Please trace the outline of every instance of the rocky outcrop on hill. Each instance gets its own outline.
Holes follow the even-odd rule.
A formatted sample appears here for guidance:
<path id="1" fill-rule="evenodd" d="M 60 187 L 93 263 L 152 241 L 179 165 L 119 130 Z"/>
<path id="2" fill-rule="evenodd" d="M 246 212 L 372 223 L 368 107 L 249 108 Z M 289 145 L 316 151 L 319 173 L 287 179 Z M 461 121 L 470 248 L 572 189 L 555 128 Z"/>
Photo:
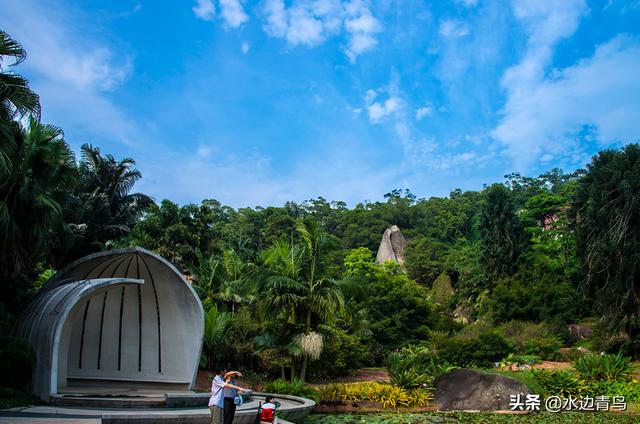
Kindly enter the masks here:
<path id="1" fill-rule="evenodd" d="M 459 369 L 438 377 L 434 383 L 436 388 L 435 399 L 439 406 L 439 410 L 479 410 L 483 411 L 498 410 L 510 410 L 510 396 L 520 394 L 523 398 L 532 392 L 527 386 L 512 378 L 500 375 L 485 373 L 469 369 Z"/>
<path id="2" fill-rule="evenodd" d="M 407 244 L 407 242 L 397 225 L 393 225 L 384 232 L 376 257 L 376 263 L 379 264 L 383 263 L 389 260 L 392 260 L 400 264 L 404 264 L 405 260 L 404 255 L 404 250 Z"/>
<path id="3" fill-rule="evenodd" d="M 431 298 L 435 304 L 446 305 L 450 300 L 454 296 L 455 292 L 451 278 L 447 272 L 442 272 L 438 278 L 434 282 L 432 287 L 430 291 Z"/>

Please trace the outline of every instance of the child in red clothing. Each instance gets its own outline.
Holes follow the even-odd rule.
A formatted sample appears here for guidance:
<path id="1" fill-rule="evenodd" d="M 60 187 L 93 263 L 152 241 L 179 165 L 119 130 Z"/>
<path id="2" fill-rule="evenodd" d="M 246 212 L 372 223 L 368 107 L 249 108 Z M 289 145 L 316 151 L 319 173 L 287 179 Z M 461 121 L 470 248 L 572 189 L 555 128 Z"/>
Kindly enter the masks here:
<path id="1" fill-rule="evenodd" d="M 260 418 L 260 424 L 277 424 L 277 419 L 275 415 L 276 410 L 277 406 L 273 401 L 273 396 L 266 396 L 265 403 L 261 405 Z"/>

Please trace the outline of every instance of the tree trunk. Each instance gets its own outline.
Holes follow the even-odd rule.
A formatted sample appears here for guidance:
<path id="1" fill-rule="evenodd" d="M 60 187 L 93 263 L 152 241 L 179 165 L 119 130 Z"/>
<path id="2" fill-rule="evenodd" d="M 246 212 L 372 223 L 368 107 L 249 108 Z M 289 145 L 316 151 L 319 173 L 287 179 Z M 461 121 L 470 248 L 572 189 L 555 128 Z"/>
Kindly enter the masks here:
<path id="1" fill-rule="evenodd" d="M 301 367 L 300 380 L 305 382 L 306 374 L 308 359 L 308 354 L 304 352 L 303 356 L 302 369 Z"/>
<path id="2" fill-rule="evenodd" d="M 291 369 L 291 381 L 292 383 L 295 379 L 296 374 L 295 369 L 295 364 L 292 360 Z"/>
<path id="3" fill-rule="evenodd" d="M 285 381 L 286 381 L 285 369 L 284 365 L 281 365 L 281 379 Z"/>
<path id="4" fill-rule="evenodd" d="M 301 369 L 300 378 L 303 381 L 305 381 L 308 362 L 308 353 L 304 351 L 303 356 L 303 360 Z M 307 311 L 306 322 L 306 334 L 309 334 L 311 330 L 311 311 Z"/>

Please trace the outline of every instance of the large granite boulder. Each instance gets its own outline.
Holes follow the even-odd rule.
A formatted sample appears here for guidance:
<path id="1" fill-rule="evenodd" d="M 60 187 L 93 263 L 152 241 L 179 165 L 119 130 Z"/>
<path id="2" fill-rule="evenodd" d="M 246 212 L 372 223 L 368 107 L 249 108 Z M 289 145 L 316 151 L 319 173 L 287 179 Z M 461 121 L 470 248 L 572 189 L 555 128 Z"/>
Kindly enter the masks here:
<path id="1" fill-rule="evenodd" d="M 576 341 L 587 339 L 593 336 L 593 329 L 591 325 L 570 324 L 572 325 L 568 325 L 568 331 L 572 339 Z"/>
<path id="2" fill-rule="evenodd" d="M 469 369 L 459 369 L 443 375 L 435 380 L 435 399 L 439 405 L 439 409 L 444 411 L 455 410 L 479 410 L 483 411 L 500 410 L 510 410 L 510 396 L 519 394 L 523 396 L 533 393 L 527 386 L 512 378 L 500 375 L 486 373 Z"/>
<path id="3" fill-rule="evenodd" d="M 400 264 L 404 264 L 405 260 L 404 255 L 404 250 L 407 244 L 407 242 L 397 225 L 393 225 L 384 232 L 376 257 L 376 263 L 381 264 L 389 260 L 395 261 Z"/>

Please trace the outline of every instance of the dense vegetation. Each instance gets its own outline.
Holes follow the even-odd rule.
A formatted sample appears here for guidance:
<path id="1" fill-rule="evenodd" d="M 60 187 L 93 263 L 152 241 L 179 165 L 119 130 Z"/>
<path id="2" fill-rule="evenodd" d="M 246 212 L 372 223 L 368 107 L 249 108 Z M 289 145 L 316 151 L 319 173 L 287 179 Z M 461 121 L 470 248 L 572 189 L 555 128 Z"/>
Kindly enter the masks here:
<path id="1" fill-rule="evenodd" d="M 401 415 L 389 413 L 381 414 L 365 414 L 357 415 L 353 414 L 313 415 L 306 420 L 304 424 L 313 424 L 317 423 L 330 424 L 423 424 L 440 423 L 497 424 L 525 424 L 529 423 L 544 424 L 563 424 L 567 423 L 576 424 L 635 423 L 638 418 L 633 416 L 622 416 L 618 414 L 588 414 L 576 412 L 557 414 L 549 413 L 525 415 L 499 415 L 488 413 L 465 413 L 460 412 L 448 414 L 405 414 Z"/>
<path id="2" fill-rule="evenodd" d="M 169 200 L 157 201 L 132 190 L 141 176 L 131 158 L 119 160 L 90 145 L 82 146 L 80 158 L 76 158 L 58 127 L 40 122 L 39 98 L 15 69 L 26 56 L 24 50 L 4 32 L 0 32 L 0 327 L 3 348 L 0 364 L 8 374 L 19 359 L 29 362 L 29 348 L 8 336 L 16 317 L 54 269 L 71 260 L 98 250 L 137 245 L 157 252 L 172 261 L 193 284 L 207 312 L 203 368 L 224 363 L 288 380 L 331 377 L 363 366 L 388 365 L 396 386 L 408 390 L 430 382 L 434 376 L 452 366 L 488 366 L 511 355 L 527 355 L 545 359 L 561 358 L 560 348 L 577 342 L 569 337 L 566 324 L 595 320 L 596 336 L 588 342 L 592 348 L 635 356 L 640 338 L 640 306 L 637 295 L 640 281 L 640 144 L 598 153 L 586 169 L 566 174 L 557 168 L 535 178 L 514 174 L 479 191 L 454 190 L 448 197 L 419 199 L 408 190 L 395 190 L 385 195 L 385 201 L 360 203 L 350 208 L 343 202 L 320 198 L 277 206 L 234 209 L 209 198 L 198 204 L 179 205 Z M 397 224 L 408 239 L 405 264 L 373 262 L 383 230 Z M 19 374 L 11 385 L 19 386 Z"/>

